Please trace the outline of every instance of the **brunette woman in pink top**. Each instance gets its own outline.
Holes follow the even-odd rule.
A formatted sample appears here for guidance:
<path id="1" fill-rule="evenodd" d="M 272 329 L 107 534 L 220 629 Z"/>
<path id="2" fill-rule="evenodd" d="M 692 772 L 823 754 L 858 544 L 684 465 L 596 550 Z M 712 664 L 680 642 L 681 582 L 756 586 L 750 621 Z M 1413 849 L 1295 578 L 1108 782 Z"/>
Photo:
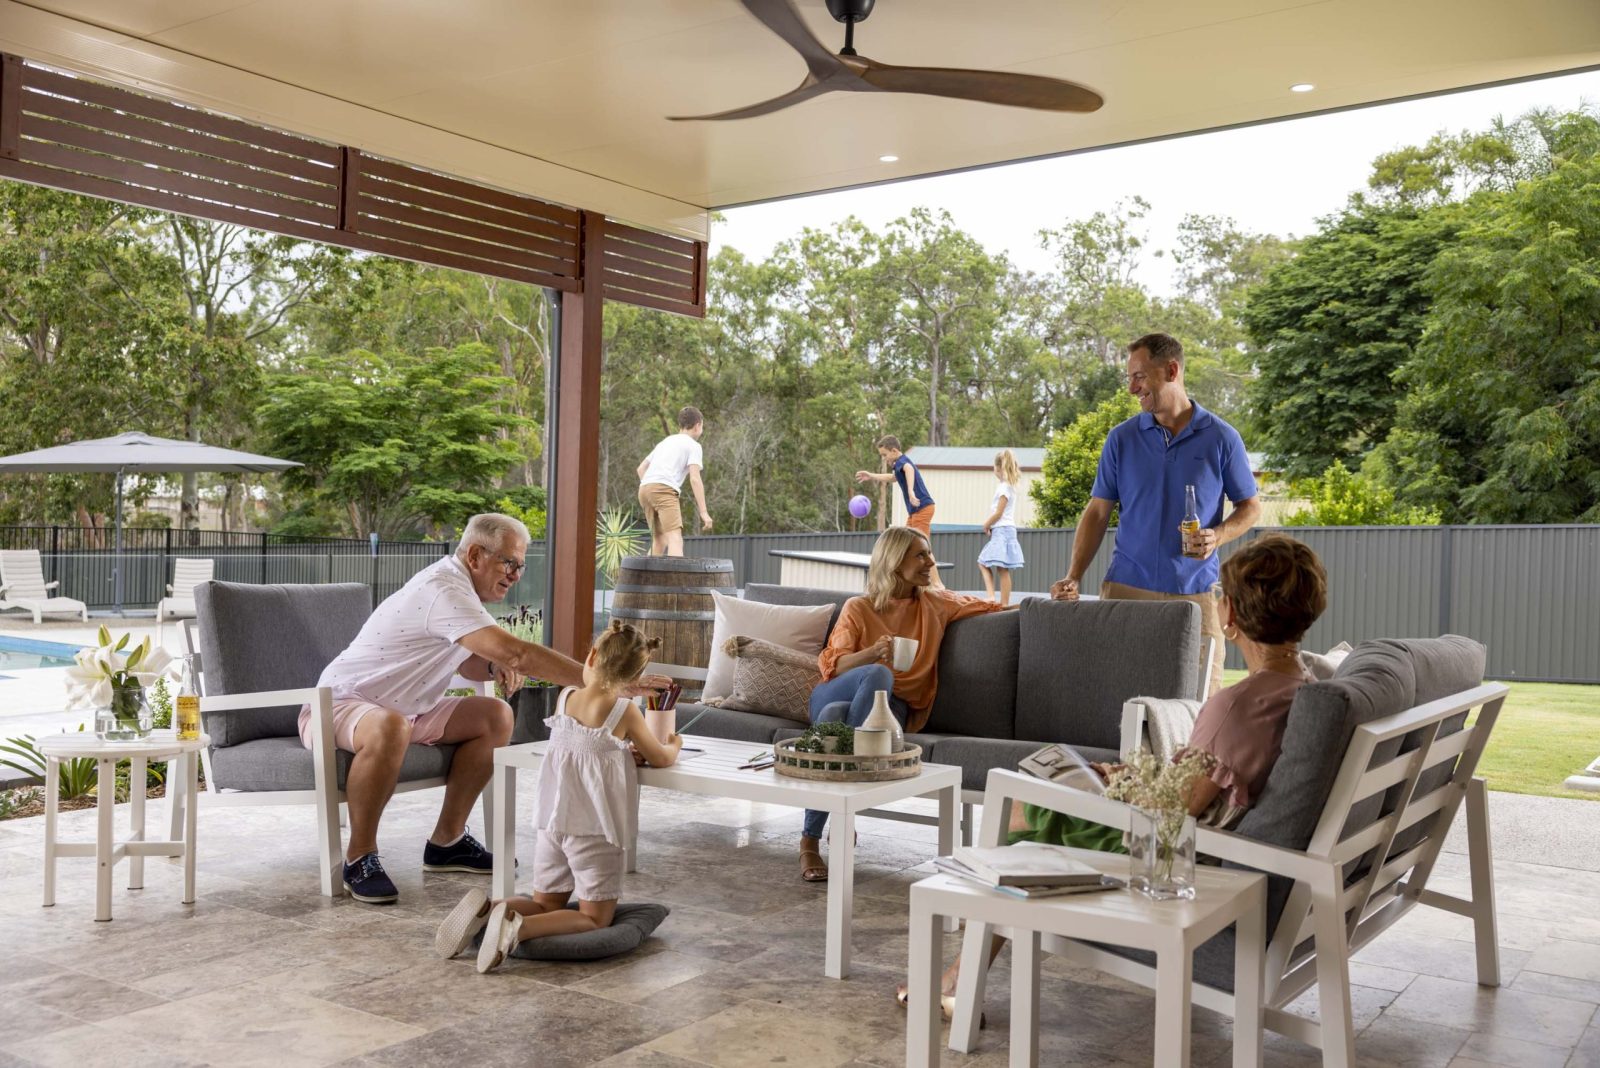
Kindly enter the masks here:
<path id="1" fill-rule="evenodd" d="M 1224 637 L 1239 649 L 1249 672 L 1246 678 L 1214 694 L 1200 709 L 1186 748 L 1202 750 L 1212 758 L 1210 774 L 1190 785 L 1188 811 L 1202 824 L 1222 828 L 1234 827 L 1259 796 L 1280 753 L 1287 716 L 1295 694 L 1311 678 L 1300 660 L 1298 642 L 1326 607 L 1326 574 L 1319 557 L 1306 545 L 1283 534 L 1271 534 L 1255 539 L 1222 564 L 1216 595 Z M 1013 806 L 1010 842 L 1027 840 L 1123 852 L 1121 831 L 1034 805 Z M 960 958 L 945 971 L 942 993 L 946 1017 L 951 1014 Z M 1116 774 L 1118 766 L 1092 765 L 1104 778 Z M 991 958 L 1004 942 L 997 937 L 993 942 Z M 897 996 L 905 1004 L 904 985 Z"/>

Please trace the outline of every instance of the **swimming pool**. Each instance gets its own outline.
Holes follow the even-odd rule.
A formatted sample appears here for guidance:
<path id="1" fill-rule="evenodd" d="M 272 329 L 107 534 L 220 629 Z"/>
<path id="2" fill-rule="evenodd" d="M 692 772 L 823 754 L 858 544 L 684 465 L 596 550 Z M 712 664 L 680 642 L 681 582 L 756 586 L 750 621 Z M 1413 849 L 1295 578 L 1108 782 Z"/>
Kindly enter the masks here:
<path id="1" fill-rule="evenodd" d="M 0 671 L 72 666 L 78 647 L 68 644 L 7 636 L 0 636 Z"/>

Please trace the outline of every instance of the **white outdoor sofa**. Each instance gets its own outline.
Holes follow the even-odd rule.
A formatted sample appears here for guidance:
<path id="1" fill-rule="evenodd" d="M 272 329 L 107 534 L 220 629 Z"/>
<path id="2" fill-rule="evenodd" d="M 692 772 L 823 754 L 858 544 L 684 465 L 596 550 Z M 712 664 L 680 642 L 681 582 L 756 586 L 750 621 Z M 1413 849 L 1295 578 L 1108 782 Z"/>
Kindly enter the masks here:
<path id="1" fill-rule="evenodd" d="M 1268 874 L 1265 1027 L 1321 1049 L 1325 1067 L 1351 1068 L 1356 1064 L 1348 959 L 1413 907 L 1426 904 L 1473 920 L 1479 984 L 1500 984 L 1486 785 L 1474 772 L 1508 690 L 1500 684 L 1483 684 L 1484 647 L 1466 638 L 1446 638 L 1372 641 L 1360 644 L 1331 679 L 1302 687 L 1292 706 L 1280 757 L 1258 802 L 1233 832 L 1199 828 L 1196 845 L 1201 855 Z M 1031 803 L 1114 826 L 1129 825 L 1124 804 L 997 768 L 988 777 L 978 841 L 985 846 L 1003 844 L 1011 803 Z M 974 1046 L 987 975 L 988 925 L 967 925 L 950 1048 L 969 1052 Z M 1192 1003 L 1233 1016 L 1233 932 L 1231 927 L 1195 950 Z M 1040 948 L 1152 988 L 1156 977 L 1147 954 L 1046 935 Z M 1463 799 L 1467 806 L 1469 897 L 1454 896 L 1427 887 L 1438 854 Z M 1288 1004 L 1314 986 L 1318 996 L 1318 1020 L 1288 1012 Z"/>
<path id="2" fill-rule="evenodd" d="M 49 591 L 59 586 L 59 581 L 44 582 L 41 553 L 37 550 L 0 550 L 0 610 L 21 609 L 32 612 L 35 625 L 42 623 L 43 614 L 74 615 L 87 623 L 88 615 L 86 603 L 73 598 L 50 595 Z"/>

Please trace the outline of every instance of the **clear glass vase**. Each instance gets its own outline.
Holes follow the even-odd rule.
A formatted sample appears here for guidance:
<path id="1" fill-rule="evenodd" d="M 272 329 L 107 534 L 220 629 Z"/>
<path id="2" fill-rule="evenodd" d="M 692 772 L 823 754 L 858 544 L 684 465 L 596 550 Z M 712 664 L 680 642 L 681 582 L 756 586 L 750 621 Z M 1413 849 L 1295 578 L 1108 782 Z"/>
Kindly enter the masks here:
<path id="1" fill-rule="evenodd" d="M 1156 900 L 1191 899 L 1195 896 L 1195 820 L 1182 810 L 1150 810 L 1134 807 L 1132 811 L 1129 845 L 1132 858 L 1131 883 L 1133 888 Z"/>
<path id="2" fill-rule="evenodd" d="M 95 711 L 95 734 L 103 740 L 124 741 L 143 739 L 150 734 L 153 724 L 153 715 L 142 687 L 114 687 L 110 704 Z"/>

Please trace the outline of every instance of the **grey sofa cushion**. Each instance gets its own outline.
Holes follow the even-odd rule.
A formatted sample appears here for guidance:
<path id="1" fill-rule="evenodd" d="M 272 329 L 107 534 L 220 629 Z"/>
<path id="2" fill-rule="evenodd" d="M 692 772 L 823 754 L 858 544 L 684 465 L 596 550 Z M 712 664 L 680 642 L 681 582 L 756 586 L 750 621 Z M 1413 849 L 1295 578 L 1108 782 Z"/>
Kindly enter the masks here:
<path id="1" fill-rule="evenodd" d="M 210 695 L 235 694 L 314 686 L 325 667 L 354 640 L 372 610 L 371 591 L 363 584 L 259 585 L 209 581 L 194 588 L 206 693 Z M 215 747 L 223 748 L 263 738 L 296 737 L 299 705 L 203 714 L 204 726 Z"/>
<path id="2" fill-rule="evenodd" d="M 844 603 L 857 594 L 805 587 L 794 587 L 771 584 L 751 583 L 744 586 L 743 599 L 766 604 L 812 606 L 831 603 L 835 607 L 828 623 L 828 633 L 830 633 L 838 618 Z"/>
<path id="3" fill-rule="evenodd" d="M 989 770 L 996 768 L 1015 770 L 1023 757 L 1039 749 L 1042 743 L 1030 740 L 942 735 L 934 745 L 931 760 L 935 763 L 960 766 L 963 771 L 962 790 L 984 790 Z M 1117 750 L 1075 746 L 1075 750 L 1088 761 L 1115 762 L 1118 758 Z"/>
<path id="4" fill-rule="evenodd" d="M 1020 629 L 1019 612 L 1010 611 L 960 620 L 948 628 L 940 650 L 935 700 L 926 729 L 934 733 L 949 733 L 1001 739 L 1013 737 L 1017 684 Z"/>
<path id="5" fill-rule="evenodd" d="M 616 906 L 612 926 L 579 934 L 557 935 L 522 941 L 509 954 L 514 958 L 537 960 L 575 961 L 603 959 L 632 951 L 661 924 L 670 913 L 668 906 L 651 903 L 620 903 Z M 474 950 L 481 942 L 481 932 L 473 941 Z M 576 908 L 576 904 L 568 904 L 568 908 Z"/>
<path id="6" fill-rule="evenodd" d="M 691 734 L 764 744 L 772 743 L 776 731 L 796 726 L 794 721 L 783 717 L 712 707 L 694 723 Z M 697 703 L 683 702 L 677 708 L 677 722 L 686 723 L 706 707 Z"/>
<path id="7" fill-rule="evenodd" d="M 1065 602 L 1029 598 L 1020 607 L 1020 641 L 1016 688 L 1015 738 L 1108 749 L 1119 747 L 1122 705 L 1128 698 L 1144 695 L 1167 698 L 1194 698 L 1198 695 L 1200 607 L 1188 601 L 1093 601 Z"/>
<path id="8" fill-rule="evenodd" d="M 295 737 L 262 738 L 214 749 L 212 755 L 212 774 L 218 788 L 243 791 L 310 790 L 314 788 L 312 753 Z M 412 745 L 407 748 L 400 770 L 399 781 L 409 782 L 447 775 L 455 747 L 450 745 L 429 746 Z M 343 790 L 353 754 L 343 750 L 335 750 L 337 787 Z"/>

